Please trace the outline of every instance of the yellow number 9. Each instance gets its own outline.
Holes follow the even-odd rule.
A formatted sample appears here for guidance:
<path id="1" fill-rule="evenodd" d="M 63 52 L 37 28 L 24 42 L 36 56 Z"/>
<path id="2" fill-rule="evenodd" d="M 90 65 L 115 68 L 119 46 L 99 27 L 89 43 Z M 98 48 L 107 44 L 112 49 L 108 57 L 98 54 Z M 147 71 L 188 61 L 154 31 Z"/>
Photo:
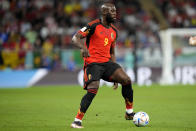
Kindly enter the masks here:
<path id="1" fill-rule="evenodd" d="M 104 43 L 105 43 L 104 46 L 108 45 L 108 38 L 105 38 Z"/>

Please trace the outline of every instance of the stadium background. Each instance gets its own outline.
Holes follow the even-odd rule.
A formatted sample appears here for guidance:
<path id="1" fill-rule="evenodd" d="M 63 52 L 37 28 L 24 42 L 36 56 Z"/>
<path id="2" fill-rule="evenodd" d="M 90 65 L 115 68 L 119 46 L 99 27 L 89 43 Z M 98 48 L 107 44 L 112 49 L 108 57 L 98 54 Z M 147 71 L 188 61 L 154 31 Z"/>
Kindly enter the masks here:
<path id="1" fill-rule="evenodd" d="M 0 0 L 0 7 L 0 67 L 1 87 L 25 86 L 38 85 L 73 84 L 81 84 L 82 78 L 77 74 L 82 70 L 83 62 L 79 50 L 71 43 L 71 39 L 74 33 L 85 25 L 90 21 L 99 17 L 99 5 L 104 2 L 100 0 L 64 0 L 60 1 L 50 0 Z M 122 65 L 134 81 L 138 81 L 137 83 L 141 85 L 149 85 L 160 82 L 163 62 L 162 47 L 163 42 L 161 40 L 159 31 L 171 28 L 192 28 L 196 27 L 196 2 L 193 0 L 138 0 L 113 0 L 117 8 L 117 16 L 118 20 L 115 24 L 119 30 L 119 34 L 116 46 L 116 50 L 117 62 Z M 175 43 L 173 53 L 174 58 L 173 63 L 174 63 L 173 68 L 178 67 L 177 71 L 182 69 L 185 66 L 191 67 L 191 71 L 195 72 L 195 60 L 196 54 L 190 49 L 194 47 L 188 46 L 188 36 L 174 38 Z M 195 82 L 196 73 L 192 73 L 192 81 L 183 82 L 183 78 L 177 78 L 179 83 L 190 84 L 194 84 Z M 185 54 L 183 52 L 183 47 L 188 47 Z M 10 78 L 13 81 L 10 83 Z"/>
<path id="2" fill-rule="evenodd" d="M 73 121 L 79 106 L 80 101 L 86 91 L 81 88 L 82 82 L 82 71 L 83 62 L 78 49 L 71 43 L 71 39 L 74 33 L 88 22 L 99 17 L 99 6 L 104 0 L 4 0 L 0 0 L 0 131 L 67 131 L 71 130 L 70 125 Z M 196 0 L 111 0 L 116 4 L 117 10 L 118 20 L 115 24 L 119 30 L 119 35 L 116 46 L 117 62 L 122 65 L 133 81 L 134 97 L 134 112 L 143 111 L 148 113 L 150 117 L 150 122 L 148 126 L 143 128 L 137 128 L 132 122 L 124 120 L 124 113 L 125 109 L 120 87 L 114 91 L 110 88 L 112 83 L 102 83 L 110 86 L 102 86 L 84 118 L 83 124 L 85 131 L 112 131 L 116 130 L 121 131 L 138 131 L 142 130 L 149 131 L 196 131 L 196 103 L 195 87 L 196 79 L 196 47 L 188 45 L 188 38 L 192 35 L 196 35 Z M 165 69 L 166 69 L 165 77 L 170 79 L 171 71 L 174 78 L 173 85 L 160 85 Z M 173 36 L 169 36 L 168 32 L 174 32 Z M 168 76 L 167 69 L 171 69 Z M 179 33 L 184 35 L 175 35 Z M 170 61 L 168 64 L 168 57 Z"/>

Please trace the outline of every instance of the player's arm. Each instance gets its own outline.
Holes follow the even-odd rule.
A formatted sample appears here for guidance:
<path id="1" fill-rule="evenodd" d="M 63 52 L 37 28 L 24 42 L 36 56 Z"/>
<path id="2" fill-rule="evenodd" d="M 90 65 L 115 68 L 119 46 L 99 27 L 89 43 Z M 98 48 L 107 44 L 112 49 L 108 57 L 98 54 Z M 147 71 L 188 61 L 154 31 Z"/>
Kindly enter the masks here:
<path id="1" fill-rule="evenodd" d="M 189 40 L 189 44 L 192 45 L 196 45 L 196 36 L 192 37 L 190 37 Z"/>
<path id="2" fill-rule="evenodd" d="M 84 27 L 78 31 L 72 38 L 72 43 L 76 45 L 77 47 L 81 49 L 82 56 L 85 57 L 89 57 L 90 56 L 89 52 L 84 43 L 82 40 L 83 38 L 87 37 L 87 36 L 89 32 L 87 29 L 87 27 Z"/>

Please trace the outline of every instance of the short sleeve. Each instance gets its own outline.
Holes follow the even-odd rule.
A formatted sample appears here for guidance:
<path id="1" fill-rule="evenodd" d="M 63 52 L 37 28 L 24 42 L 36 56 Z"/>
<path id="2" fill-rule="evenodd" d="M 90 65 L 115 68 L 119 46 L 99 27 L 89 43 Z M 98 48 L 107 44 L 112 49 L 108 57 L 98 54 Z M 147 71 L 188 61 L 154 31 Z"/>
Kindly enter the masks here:
<path id="1" fill-rule="evenodd" d="M 80 33 L 83 37 L 87 37 L 88 33 L 89 35 L 90 30 L 90 26 L 88 25 L 86 26 L 85 26 L 78 31 L 78 33 Z"/>

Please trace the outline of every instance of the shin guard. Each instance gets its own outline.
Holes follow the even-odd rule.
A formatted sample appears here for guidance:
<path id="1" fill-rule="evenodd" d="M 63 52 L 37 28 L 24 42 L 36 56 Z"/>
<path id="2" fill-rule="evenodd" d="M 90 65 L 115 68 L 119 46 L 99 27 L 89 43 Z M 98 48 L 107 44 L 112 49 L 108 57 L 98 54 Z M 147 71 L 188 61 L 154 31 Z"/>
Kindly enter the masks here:
<path id="1" fill-rule="evenodd" d="M 97 93 L 97 89 L 88 89 L 87 92 L 86 96 L 85 94 L 81 101 L 80 106 L 80 111 L 84 113 L 86 112 L 91 103 L 93 99 L 96 95 Z"/>
<path id="2" fill-rule="evenodd" d="M 126 85 L 122 85 L 122 96 L 124 97 L 126 106 L 126 109 L 133 109 L 133 92 L 132 85 L 130 84 Z"/>

